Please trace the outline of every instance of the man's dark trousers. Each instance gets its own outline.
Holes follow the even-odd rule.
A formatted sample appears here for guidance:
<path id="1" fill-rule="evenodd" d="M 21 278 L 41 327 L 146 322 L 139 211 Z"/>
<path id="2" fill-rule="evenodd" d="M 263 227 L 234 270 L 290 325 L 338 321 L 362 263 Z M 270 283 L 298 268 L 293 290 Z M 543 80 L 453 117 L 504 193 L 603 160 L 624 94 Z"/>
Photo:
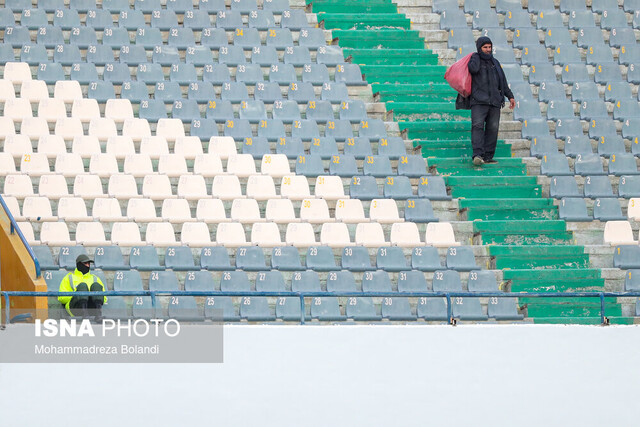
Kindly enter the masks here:
<path id="1" fill-rule="evenodd" d="M 485 161 L 493 159 L 496 148 L 500 116 L 500 108 L 489 105 L 481 104 L 471 106 L 472 130 L 472 135 L 473 159 L 477 156 L 482 157 Z"/>
<path id="2" fill-rule="evenodd" d="M 101 315 L 101 310 L 103 303 L 103 296 L 94 297 L 80 296 L 74 296 L 70 302 L 69 306 L 74 316 L 84 317 L 88 315 Z M 102 292 L 103 289 L 97 282 L 92 284 L 90 288 L 84 283 L 77 284 L 76 291 L 80 291 L 85 292 L 89 291 L 94 292 Z"/>

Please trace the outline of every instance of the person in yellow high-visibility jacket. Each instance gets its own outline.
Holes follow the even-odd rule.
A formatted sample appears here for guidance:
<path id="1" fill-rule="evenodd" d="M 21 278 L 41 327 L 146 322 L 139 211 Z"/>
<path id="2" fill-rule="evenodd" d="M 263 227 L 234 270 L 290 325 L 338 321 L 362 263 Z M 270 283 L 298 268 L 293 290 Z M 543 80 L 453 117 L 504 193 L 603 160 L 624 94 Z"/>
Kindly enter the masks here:
<path id="1" fill-rule="evenodd" d="M 84 291 L 101 292 L 105 291 L 104 285 L 99 277 L 90 273 L 90 268 L 93 261 L 85 254 L 81 254 L 76 259 L 76 268 L 74 272 L 68 274 L 61 280 L 59 292 L 67 292 Z M 95 316 L 96 320 L 102 319 L 102 305 L 108 301 L 106 296 L 89 297 L 85 296 L 59 296 L 58 299 L 71 317 L 79 316 L 88 318 L 90 310 Z"/>

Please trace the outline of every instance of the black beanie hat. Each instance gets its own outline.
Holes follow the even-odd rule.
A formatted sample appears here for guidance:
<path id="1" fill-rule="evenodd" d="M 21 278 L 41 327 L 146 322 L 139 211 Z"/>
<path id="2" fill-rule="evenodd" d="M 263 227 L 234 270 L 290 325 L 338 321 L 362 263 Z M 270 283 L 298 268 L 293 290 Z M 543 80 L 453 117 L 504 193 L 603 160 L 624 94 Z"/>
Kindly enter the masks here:
<path id="1" fill-rule="evenodd" d="M 483 45 L 490 44 L 492 44 L 492 42 L 490 38 L 485 36 L 481 36 L 483 37 L 479 37 L 476 42 L 477 51 L 480 52 Z"/>

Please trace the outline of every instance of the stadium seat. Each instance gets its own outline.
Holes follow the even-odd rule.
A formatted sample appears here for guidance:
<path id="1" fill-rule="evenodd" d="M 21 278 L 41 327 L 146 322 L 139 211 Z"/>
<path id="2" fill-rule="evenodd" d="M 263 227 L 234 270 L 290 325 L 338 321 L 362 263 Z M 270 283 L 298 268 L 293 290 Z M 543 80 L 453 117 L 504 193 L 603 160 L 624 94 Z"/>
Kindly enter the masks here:
<path id="1" fill-rule="evenodd" d="M 604 243 L 612 246 L 629 245 L 637 245 L 637 242 L 634 238 L 630 223 L 625 220 L 614 220 L 605 222 L 604 237 Z"/>
<path id="2" fill-rule="evenodd" d="M 578 197 L 563 197 L 558 208 L 558 212 L 559 218 L 568 221 L 576 221 L 580 222 L 585 221 L 591 221 L 593 218 L 588 214 L 585 199 Z"/>
<path id="3" fill-rule="evenodd" d="M 640 248 L 638 245 L 626 243 L 627 244 L 621 244 L 616 246 L 614 250 L 613 261 L 613 267 L 617 268 L 626 269 L 635 269 L 640 268 Z"/>

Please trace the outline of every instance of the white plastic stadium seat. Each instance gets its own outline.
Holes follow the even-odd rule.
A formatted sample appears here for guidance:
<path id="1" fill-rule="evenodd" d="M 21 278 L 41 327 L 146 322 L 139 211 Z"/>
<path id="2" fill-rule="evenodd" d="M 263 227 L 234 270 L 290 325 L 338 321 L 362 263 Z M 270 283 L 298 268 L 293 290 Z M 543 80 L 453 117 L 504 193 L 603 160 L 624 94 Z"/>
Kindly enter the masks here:
<path id="1" fill-rule="evenodd" d="M 346 196 L 344 192 L 344 187 L 342 182 L 342 178 L 338 176 L 319 176 L 316 178 L 315 189 L 315 197 L 331 200 L 344 199 L 349 198 L 349 196 Z"/>
<path id="2" fill-rule="evenodd" d="M 246 237 L 243 225 L 239 223 L 233 222 L 231 223 L 222 223 L 217 226 L 216 233 L 216 241 L 217 245 L 228 247 L 236 247 L 245 246 L 247 243 Z"/>
<path id="3" fill-rule="evenodd" d="M 164 137 L 169 141 L 175 141 L 177 138 L 185 136 L 184 127 L 182 121 L 179 119 L 174 119 L 162 118 L 158 120 L 156 131 L 156 136 L 160 136 Z"/>
<path id="4" fill-rule="evenodd" d="M 250 154 L 238 154 L 231 156 L 229 156 L 227 166 L 226 173 L 234 175 L 238 177 L 246 177 L 256 174 L 255 162 L 253 156 Z"/>
<path id="5" fill-rule="evenodd" d="M 54 158 L 58 155 L 67 153 L 66 145 L 64 140 L 62 137 L 55 135 L 46 135 L 39 138 L 37 148 L 37 152 L 46 156 L 49 158 Z"/>
<path id="6" fill-rule="evenodd" d="M 13 84 L 11 80 L 5 79 L 0 79 L 0 101 L 4 102 L 9 99 L 13 99 L 16 98 L 15 93 L 15 89 Z"/>
<path id="7" fill-rule="evenodd" d="M 231 220 L 246 224 L 251 224 L 257 222 L 264 222 L 264 218 L 260 217 L 260 209 L 256 200 L 254 199 L 236 199 L 232 201 L 231 212 Z"/>
<path id="8" fill-rule="evenodd" d="M 237 176 L 233 175 L 219 175 L 214 177 L 212 187 L 212 197 L 224 200 L 231 200 L 244 197 L 241 192 L 240 182 Z"/>
<path id="9" fill-rule="evenodd" d="M 33 151 L 32 145 L 31 141 L 28 136 L 19 134 L 17 135 L 8 135 L 5 139 L 3 152 L 10 154 L 14 157 L 21 157 L 25 154 L 32 153 Z"/>
<path id="10" fill-rule="evenodd" d="M 394 223 L 391 227 L 390 241 L 391 245 L 402 247 L 416 247 L 422 245 L 417 224 L 410 222 L 403 223 Z"/>
<path id="11" fill-rule="evenodd" d="M 100 111 L 99 106 L 97 100 L 89 98 L 84 99 L 78 99 L 73 101 L 71 117 L 80 119 L 83 122 L 89 122 L 93 119 L 100 119 Z"/>
<path id="12" fill-rule="evenodd" d="M 138 224 L 135 222 L 117 222 L 113 224 L 111 234 L 111 243 L 115 245 L 124 246 L 137 246 L 142 244 L 140 232 Z"/>
<path id="13" fill-rule="evenodd" d="M 45 118 L 37 117 L 25 117 L 22 121 L 20 129 L 20 133 L 25 136 L 32 140 L 37 140 L 42 137 L 50 134 L 49 130 L 49 126 Z"/>
<path id="14" fill-rule="evenodd" d="M 65 103 L 71 103 L 77 99 L 83 99 L 82 90 L 80 85 L 78 81 L 72 80 L 65 80 L 63 81 L 56 81 L 54 88 L 54 98 L 60 99 Z"/>
<path id="15" fill-rule="evenodd" d="M 89 171 L 91 174 L 95 174 L 100 177 L 108 177 L 114 174 L 119 173 L 116 157 L 112 154 L 104 153 L 96 154 L 91 156 L 89 164 Z"/>
<path id="16" fill-rule="evenodd" d="M 171 246 L 176 244 L 175 234 L 172 224 L 165 222 L 155 222 L 147 224 L 145 239 L 146 243 L 154 246 L 161 247 Z"/>
<path id="17" fill-rule="evenodd" d="M 335 220 L 346 223 L 363 223 L 369 220 L 365 218 L 364 209 L 361 200 L 357 199 L 340 199 L 336 201 L 335 216 Z"/>
<path id="18" fill-rule="evenodd" d="M 7 117 L 11 119 L 15 122 L 21 122 L 25 118 L 29 117 L 33 117 L 30 101 L 26 99 L 16 98 L 14 99 L 8 99 L 4 104 L 4 117 Z"/>
<path id="19" fill-rule="evenodd" d="M 196 200 L 209 197 L 207 193 L 205 180 L 203 176 L 199 175 L 183 175 L 179 178 L 177 190 L 177 196 L 189 200 Z"/>
<path id="20" fill-rule="evenodd" d="M 299 218 L 296 218 L 294 208 L 292 202 L 287 199 L 269 199 L 266 204 L 265 217 L 266 221 L 278 223 L 285 223 L 300 222 Z"/>
<path id="21" fill-rule="evenodd" d="M 285 240 L 287 245 L 292 245 L 299 248 L 304 248 L 316 245 L 317 243 L 314 230 L 312 225 L 308 223 L 291 223 L 287 225 Z"/>
<path id="22" fill-rule="evenodd" d="M 45 196 L 51 199 L 58 199 L 69 195 L 68 186 L 66 179 L 63 175 L 55 174 L 41 176 L 39 182 L 38 187 L 38 191 L 41 196 Z"/>
<path id="23" fill-rule="evenodd" d="M 168 175 L 148 175 L 144 177 L 142 190 L 143 196 L 150 198 L 153 200 L 162 200 L 166 198 L 172 198 L 177 196 L 172 194 L 170 181 Z"/>
<path id="24" fill-rule="evenodd" d="M 27 63 L 19 62 L 7 62 L 4 66 L 4 70 L 3 79 L 11 81 L 14 84 L 20 84 L 24 82 L 32 79 L 31 71 L 29 66 Z"/>
<path id="25" fill-rule="evenodd" d="M 45 82 L 40 80 L 29 80 L 22 83 L 20 90 L 20 98 L 28 100 L 31 103 L 36 103 L 44 99 L 48 99 L 49 95 L 47 86 Z"/>
<path id="26" fill-rule="evenodd" d="M 103 189 L 100 177 L 98 175 L 90 174 L 85 174 L 81 175 L 77 175 L 74 180 L 73 191 L 74 195 L 88 199 L 92 199 L 105 196 L 104 195 Z"/>
<path id="27" fill-rule="evenodd" d="M 110 176 L 107 189 L 108 196 L 118 199 L 127 200 L 133 198 L 139 197 L 136 181 L 133 175 L 119 173 Z"/>
<path id="28" fill-rule="evenodd" d="M 38 105 L 38 117 L 43 118 L 48 122 L 54 122 L 58 119 L 67 117 L 65 104 L 61 99 L 47 98 L 40 101 Z"/>
<path id="29" fill-rule="evenodd" d="M 151 137 L 151 130 L 148 122 L 146 119 L 134 118 L 124 120 L 122 135 L 131 137 L 135 141 L 140 141 L 146 137 Z"/>
<path id="30" fill-rule="evenodd" d="M 274 223 L 256 223 L 252 225 L 251 236 L 251 243 L 263 247 L 270 247 L 283 246 L 279 230 L 278 225 Z"/>
<path id="31" fill-rule="evenodd" d="M 223 136 L 212 136 L 209 141 L 208 149 L 207 152 L 211 154 L 216 154 L 222 159 L 227 159 L 229 156 L 237 154 L 237 150 L 235 141 L 233 137 Z"/>
<path id="32" fill-rule="evenodd" d="M 165 174 L 172 178 L 178 177 L 188 173 L 187 165 L 184 157 L 178 154 L 164 154 L 160 156 L 158 163 L 158 172 L 161 174 Z"/>
<path id="33" fill-rule="evenodd" d="M 14 174 L 10 174 L 5 177 L 3 192 L 2 194 L 5 195 L 13 196 L 19 199 L 23 199 L 34 194 L 32 182 L 30 177 L 26 175 Z"/>
<path id="34" fill-rule="evenodd" d="M 32 153 L 23 155 L 21 160 L 20 169 L 21 173 L 36 177 L 47 174 L 51 172 L 48 159 L 46 155 L 38 153 Z"/>
<path id="35" fill-rule="evenodd" d="M 4 196 L 3 194 L 3 199 L 9 210 L 9 211 L 16 221 L 21 221 L 25 218 L 22 217 L 18 201 L 16 197 L 12 196 Z"/>
<path id="36" fill-rule="evenodd" d="M 169 154 L 168 144 L 166 138 L 159 136 L 153 136 L 149 137 L 143 137 L 140 144 L 140 153 L 149 155 L 151 159 L 158 159 L 160 156 Z"/>
<path id="37" fill-rule="evenodd" d="M 57 119 L 54 130 L 54 134 L 62 138 L 67 141 L 71 141 L 78 136 L 83 136 L 83 129 L 82 122 L 78 118 L 68 117 Z"/>
<path id="38" fill-rule="evenodd" d="M 51 205 L 49 198 L 40 196 L 29 196 L 24 199 L 22 214 L 25 219 L 32 221 L 58 221 L 57 217 L 53 215 Z"/>
<path id="39" fill-rule="evenodd" d="M 197 136 L 185 136 L 176 138 L 174 146 L 174 153 L 177 154 L 182 155 L 185 159 L 192 160 L 196 158 L 196 156 L 204 154 L 201 141 Z"/>
<path id="40" fill-rule="evenodd" d="M 124 159 L 128 155 L 135 154 L 135 147 L 132 138 L 127 136 L 112 136 L 107 139 L 106 148 L 106 153 L 114 155 L 118 159 Z"/>
<path id="41" fill-rule="evenodd" d="M 72 153 L 78 154 L 83 158 L 89 158 L 95 154 L 101 154 L 100 141 L 94 136 L 77 136 L 73 138 L 72 149 Z"/>
<path id="42" fill-rule="evenodd" d="M 356 245 L 368 247 L 376 247 L 389 246 L 389 243 L 385 239 L 381 223 L 369 222 L 371 223 L 359 223 L 356 227 L 355 241 Z"/>
<path id="43" fill-rule="evenodd" d="M 267 200 L 280 197 L 276 193 L 275 185 L 272 176 L 257 175 L 253 175 L 248 177 L 247 181 L 246 194 L 248 198 L 252 198 L 258 200 Z"/>
<path id="44" fill-rule="evenodd" d="M 321 228 L 320 243 L 331 247 L 343 247 L 352 245 L 352 243 L 347 225 L 343 223 L 324 223 Z"/>
<path id="45" fill-rule="evenodd" d="M 81 222 L 77 224 L 76 233 L 76 244 L 79 244 L 87 246 L 100 246 L 109 244 L 105 237 L 104 228 L 100 222 Z"/>
<path id="46" fill-rule="evenodd" d="M 281 197 L 288 198 L 292 200 L 302 200 L 311 197 L 310 194 L 308 182 L 307 177 L 300 175 L 293 175 L 291 176 L 286 176 L 281 178 L 280 193 Z"/>
<path id="47" fill-rule="evenodd" d="M 68 222 L 73 222 L 90 221 L 94 219 L 94 217 L 88 215 L 85 200 L 79 197 L 61 197 L 58 202 L 57 213 L 59 219 Z M 95 205 L 95 199 L 94 201 L 94 207 Z"/>
<path id="48" fill-rule="evenodd" d="M 127 204 L 126 216 L 130 221 L 141 222 L 154 222 L 162 220 L 157 216 L 154 203 L 151 199 L 145 198 L 139 199 L 130 199 Z"/>
<path id="49" fill-rule="evenodd" d="M 110 137 L 117 136 L 117 130 L 115 122 L 111 119 L 105 118 L 92 118 L 89 123 L 88 135 L 95 136 L 101 141 L 106 141 Z"/>
<path id="50" fill-rule="evenodd" d="M 605 223 L 604 234 L 604 243 L 612 246 L 623 245 L 632 245 L 639 243 L 634 239 L 633 232 L 631 225 L 628 221 L 608 221 Z"/>
<path id="51" fill-rule="evenodd" d="M 220 157 L 216 154 L 203 154 L 195 157 L 193 171 L 196 174 L 202 175 L 206 178 L 215 177 L 213 176 L 224 174 L 222 163 Z"/>
<path id="52" fill-rule="evenodd" d="M 132 154 L 126 156 L 124 162 L 124 173 L 130 174 L 137 178 L 143 177 L 149 174 L 153 174 L 153 168 L 151 160 L 148 154 Z"/>
<path id="53" fill-rule="evenodd" d="M 40 240 L 42 244 L 53 246 L 66 246 L 73 245 L 76 243 L 70 239 L 69 230 L 66 222 L 45 222 L 41 224 L 40 235 Z"/>
<path id="54" fill-rule="evenodd" d="M 289 164 L 289 160 L 285 154 L 266 154 L 262 156 L 261 167 L 261 174 L 268 175 L 278 178 L 291 174 Z"/>
<path id="55" fill-rule="evenodd" d="M 213 245 L 207 224 L 202 222 L 186 222 L 182 225 L 181 234 L 181 243 L 190 247 L 204 247 Z"/>
<path id="56" fill-rule="evenodd" d="M 30 245 L 35 245 L 40 244 L 40 241 L 35 239 L 33 228 L 30 222 L 17 222 L 18 228 L 19 228 L 26 240 Z"/>
<path id="57" fill-rule="evenodd" d="M 206 223 L 214 223 L 229 222 L 230 220 L 226 215 L 225 209 L 222 200 L 218 199 L 200 199 L 197 204 L 196 211 L 196 219 L 199 221 L 203 221 Z"/>
<path id="58" fill-rule="evenodd" d="M 437 247 L 443 247 L 458 246 L 461 244 L 456 241 L 452 225 L 448 222 L 431 222 L 427 224 L 425 236 L 425 244 Z"/>
<path id="59" fill-rule="evenodd" d="M 399 216 L 397 205 L 395 199 L 373 199 L 370 204 L 369 217 L 371 221 L 382 223 L 395 223 L 404 221 Z"/>
<path id="60" fill-rule="evenodd" d="M 108 99 L 106 103 L 104 117 L 112 120 L 117 123 L 121 123 L 128 119 L 134 119 L 133 109 L 131 103 L 129 99 Z"/>
<path id="61" fill-rule="evenodd" d="M 326 200 L 322 199 L 304 199 L 301 204 L 300 211 L 300 220 L 305 222 L 314 223 L 327 223 L 333 221 L 329 214 L 329 209 Z"/>
<path id="62" fill-rule="evenodd" d="M 167 199 L 162 202 L 161 214 L 162 220 L 171 223 L 183 223 L 195 220 L 191 217 L 191 211 L 189 206 L 189 202 L 185 199 Z"/>
<path id="63" fill-rule="evenodd" d="M 96 198 L 93 203 L 92 208 L 92 215 L 97 221 L 104 222 L 117 222 L 127 220 L 122 214 L 122 211 L 118 200 L 113 198 Z"/>

